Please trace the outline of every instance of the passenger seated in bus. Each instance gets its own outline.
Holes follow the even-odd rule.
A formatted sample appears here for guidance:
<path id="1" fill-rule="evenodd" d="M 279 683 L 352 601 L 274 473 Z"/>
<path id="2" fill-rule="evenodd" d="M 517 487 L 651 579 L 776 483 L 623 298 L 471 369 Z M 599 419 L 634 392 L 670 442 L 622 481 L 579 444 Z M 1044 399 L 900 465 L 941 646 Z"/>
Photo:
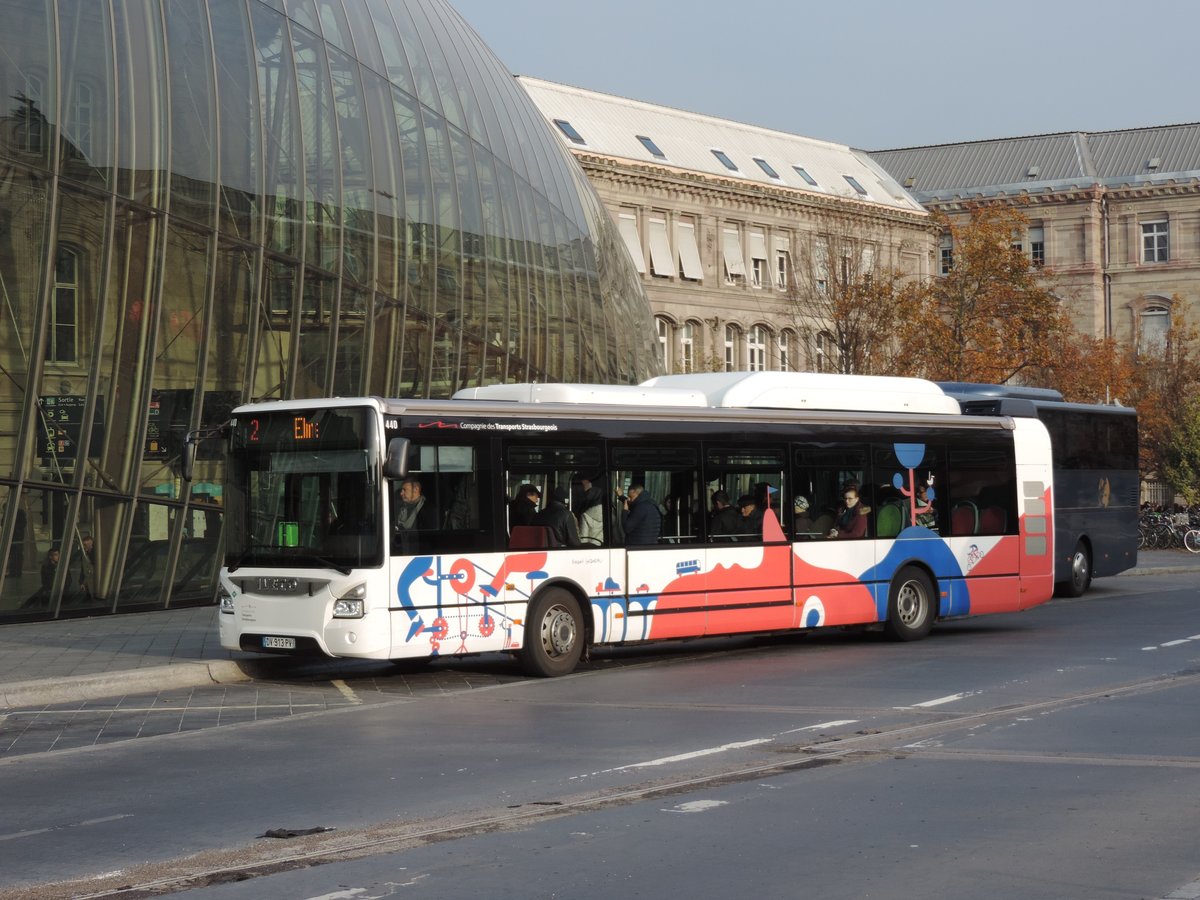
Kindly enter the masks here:
<path id="1" fill-rule="evenodd" d="M 928 485 L 923 482 L 918 482 L 915 488 L 914 505 L 917 525 L 937 531 L 937 515 L 931 501 L 928 497 Z"/>
<path id="2" fill-rule="evenodd" d="M 737 505 L 740 515 L 738 526 L 738 541 L 762 541 L 762 536 L 764 512 L 753 495 L 744 495 L 739 498 Z"/>
<path id="3" fill-rule="evenodd" d="M 820 532 L 816 528 L 810 510 L 809 499 L 800 493 L 793 498 L 793 536 L 797 539 L 806 540 L 821 536 Z"/>
<path id="4" fill-rule="evenodd" d="M 582 491 L 578 506 L 578 532 L 581 543 L 585 545 L 600 546 L 604 541 L 603 513 L 604 491 L 598 483 L 599 477 L 588 476 L 579 478 Z"/>
<path id="5" fill-rule="evenodd" d="M 533 524 L 548 528 L 557 546 L 564 547 L 580 547 L 581 543 L 575 519 L 567 505 L 569 493 L 566 487 L 557 486 L 552 489 L 550 499 L 542 510 L 535 515 Z"/>
<path id="6" fill-rule="evenodd" d="M 740 515 L 738 510 L 732 506 L 728 493 L 723 490 L 716 490 L 712 496 L 712 512 L 710 518 L 709 536 L 712 541 L 726 542 L 735 540 L 739 530 Z"/>
<path id="7" fill-rule="evenodd" d="M 392 524 L 394 534 L 398 539 L 399 552 L 413 552 L 417 549 L 416 532 L 437 529 L 438 517 L 432 503 L 424 495 L 421 481 L 412 475 L 404 479 L 400 484 L 398 500 L 394 505 Z"/>
<path id="8" fill-rule="evenodd" d="M 662 523 L 662 511 L 652 497 L 646 492 L 643 483 L 630 484 L 627 494 L 622 498 L 618 491 L 618 498 L 622 500 L 622 524 L 626 546 L 656 544 L 660 536 Z"/>
<path id="9" fill-rule="evenodd" d="M 850 482 L 843 487 L 843 505 L 838 509 L 833 526 L 827 535 L 831 538 L 844 539 L 862 538 L 867 535 L 868 516 L 872 510 L 860 501 L 858 484 Z"/>
<path id="10" fill-rule="evenodd" d="M 508 507 L 509 515 L 508 525 L 510 530 L 514 527 L 534 524 L 534 519 L 537 514 L 541 496 L 540 490 L 534 485 L 530 483 L 524 483 L 518 488 L 515 496 L 510 502 Z"/>

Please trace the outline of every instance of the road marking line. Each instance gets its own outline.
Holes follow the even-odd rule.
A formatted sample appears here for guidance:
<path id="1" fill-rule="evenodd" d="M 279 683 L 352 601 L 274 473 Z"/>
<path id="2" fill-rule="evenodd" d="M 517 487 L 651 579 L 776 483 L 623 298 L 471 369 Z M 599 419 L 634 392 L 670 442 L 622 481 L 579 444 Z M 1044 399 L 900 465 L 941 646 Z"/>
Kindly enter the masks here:
<path id="1" fill-rule="evenodd" d="M 835 720 L 828 722 L 807 726 L 786 731 L 780 734 L 792 734 L 805 731 L 814 731 L 823 729 L 839 727 L 854 724 L 859 720 Z"/>
<path id="2" fill-rule="evenodd" d="M 107 823 L 130 817 L 134 814 L 116 814 L 114 815 L 72 823 L 6 834 L 0 834 L 0 842 L 74 828 Z"/>
<path id="3" fill-rule="evenodd" d="M 353 689 L 348 686 L 344 680 L 337 679 L 332 681 L 332 683 L 342 695 L 348 699 L 353 705 L 359 705 L 363 702 L 357 696 Z"/>
<path id="4" fill-rule="evenodd" d="M 1187 643 L 1192 639 L 1185 639 L 1177 640 L 1166 642 L 1161 645 L 1163 647 L 1172 647 L 1182 645 Z"/>
<path id="5" fill-rule="evenodd" d="M 726 744 L 716 747 L 704 749 L 629 765 L 611 771 L 619 771 L 620 769 L 650 767 L 679 762 L 724 752 L 729 750 L 746 748 L 772 742 L 773 738 L 765 738 Z"/>
<path id="6" fill-rule="evenodd" d="M 963 692 L 934 699 L 905 706 L 893 707 L 898 710 L 917 708 L 929 708 L 953 702 L 973 696 L 979 692 Z"/>
<path id="7" fill-rule="evenodd" d="M 727 805 L 729 801 L 703 800 L 686 802 L 674 808 L 664 809 L 660 811 L 674 813 L 694 813 L 701 812 Z"/>

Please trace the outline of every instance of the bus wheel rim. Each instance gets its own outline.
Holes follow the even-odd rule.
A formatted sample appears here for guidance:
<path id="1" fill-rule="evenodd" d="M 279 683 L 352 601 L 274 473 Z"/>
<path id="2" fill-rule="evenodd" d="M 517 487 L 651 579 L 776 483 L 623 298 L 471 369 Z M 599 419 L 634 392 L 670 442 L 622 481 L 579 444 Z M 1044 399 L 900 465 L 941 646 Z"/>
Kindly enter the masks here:
<path id="1" fill-rule="evenodd" d="M 575 619 L 565 607 L 557 605 L 546 611 L 546 615 L 542 619 L 540 631 L 542 644 L 548 654 L 552 656 L 562 656 L 570 652 L 574 646 L 577 635 Z"/>
<path id="2" fill-rule="evenodd" d="M 916 582 L 909 581 L 902 585 L 897 593 L 896 608 L 901 622 L 906 626 L 913 627 L 921 623 L 925 614 L 925 600 L 923 592 Z"/>

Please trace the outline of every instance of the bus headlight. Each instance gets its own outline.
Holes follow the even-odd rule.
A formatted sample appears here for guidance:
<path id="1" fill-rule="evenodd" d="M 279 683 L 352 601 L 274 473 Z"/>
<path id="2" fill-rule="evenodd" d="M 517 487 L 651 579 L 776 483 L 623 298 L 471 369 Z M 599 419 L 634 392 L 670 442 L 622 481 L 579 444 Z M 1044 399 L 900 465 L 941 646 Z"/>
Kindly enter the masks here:
<path id="1" fill-rule="evenodd" d="M 352 589 L 334 602 L 333 613 L 333 618 L 362 618 L 365 614 L 366 585 L 362 584 Z"/>
<path id="2" fill-rule="evenodd" d="M 219 584 L 217 595 L 220 614 L 226 614 L 233 615 L 235 611 L 233 597 L 229 591 L 223 584 Z"/>

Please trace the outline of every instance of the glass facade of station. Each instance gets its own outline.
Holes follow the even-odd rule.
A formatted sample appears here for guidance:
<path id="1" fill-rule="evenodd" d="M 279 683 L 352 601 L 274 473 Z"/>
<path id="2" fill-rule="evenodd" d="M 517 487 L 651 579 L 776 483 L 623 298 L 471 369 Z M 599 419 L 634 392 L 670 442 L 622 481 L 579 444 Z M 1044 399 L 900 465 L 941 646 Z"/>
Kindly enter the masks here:
<path id="1" fill-rule="evenodd" d="M 219 423 L 239 401 L 340 395 L 445 396 L 466 385 L 529 380 L 635 382 L 655 373 L 650 311 L 616 228 L 582 174 L 518 84 L 449 5 L 435 0 L 0 0 L 0 562 L 0 622 L 211 602 L 220 555 L 222 463 L 218 447 L 202 448 L 196 480 L 187 486 L 177 477 L 180 446 L 187 430 Z"/>

